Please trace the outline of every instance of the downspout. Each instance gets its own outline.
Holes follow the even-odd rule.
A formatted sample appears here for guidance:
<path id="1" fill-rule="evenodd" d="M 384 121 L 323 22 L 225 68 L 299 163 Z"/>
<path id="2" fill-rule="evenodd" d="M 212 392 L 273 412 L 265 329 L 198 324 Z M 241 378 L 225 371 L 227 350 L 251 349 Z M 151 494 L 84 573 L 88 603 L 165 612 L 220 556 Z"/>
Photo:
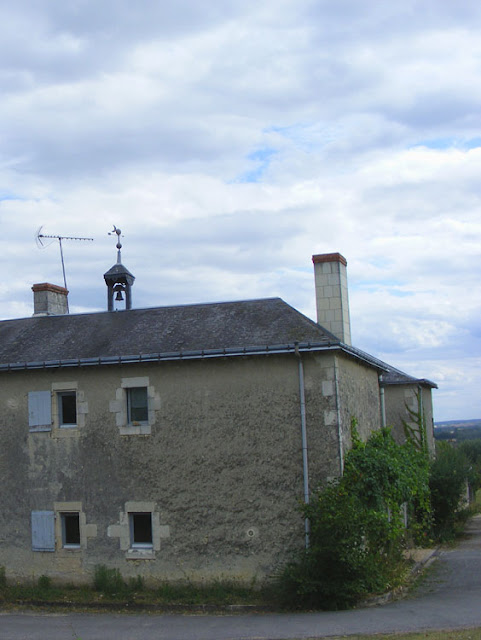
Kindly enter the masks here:
<path id="1" fill-rule="evenodd" d="M 303 474 L 304 503 L 308 505 L 310 500 L 309 497 L 309 481 L 308 458 L 307 436 L 306 419 L 305 387 L 304 378 L 304 370 L 302 358 L 297 345 L 296 346 L 296 354 L 298 358 L 299 391 L 300 401 L 301 430 L 302 450 Z M 309 520 L 306 516 L 305 521 L 305 545 L 306 549 L 309 548 L 309 543 L 310 525 Z"/>
<path id="2" fill-rule="evenodd" d="M 381 427 L 384 428 L 386 427 L 386 420 L 385 397 L 385 390 L 383 385 L 382 374 L 380 374 L 379 377 L 380 402 L 381 418 Z"/>
<path id="3" fill-rule="evenodd" d="M 424 451 L 428 451 L 427 432 L 424 417 L 423 395 L 422 386 L 418 384 L 418 400 L 419 422 L 420 436 L 422 445 Z"/>
<path id="4" fill-rule="evenodd" d="M 340 406 L 339 389 L 339 378 L 337 362 L 337 358 L 335 356 L 334 361 L 335 389 L 336 406 L 337 420 L 338 442 L 339 452 L 339 456 L 340 476 L 344 475 L 343 474 L 344 464 L 344 457 L 342 439 L 341 416 Z"/>
<path id="5" fill-rule="evenodd" d="M 419 399 L 418 404 L 418 408 L 420 415 L 421 419 L 423 416 L 424 412 L 423 401 L 422 386 L 420 385 L 418 385 L 418 395 Z"/>

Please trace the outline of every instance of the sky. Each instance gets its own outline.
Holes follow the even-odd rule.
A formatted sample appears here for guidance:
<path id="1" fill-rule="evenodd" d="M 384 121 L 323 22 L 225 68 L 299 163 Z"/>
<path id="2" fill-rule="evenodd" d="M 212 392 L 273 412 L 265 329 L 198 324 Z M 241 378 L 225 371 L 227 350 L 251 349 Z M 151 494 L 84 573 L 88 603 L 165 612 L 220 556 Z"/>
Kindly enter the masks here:
<path id="1" fill-rule="evenodd" d="M 62 241 L 71 313 L 107 310 L 104 274 L 116 261 L 114 224 L 122 230 L 122 262 L 136 276 L 132 302 L 136 308 L 278 296 L 315 320 L 312 254 L 339 252 L 347 259 L 353 344 L 414 376 L 433 380 L 435 421 L 481 418 L 481 4 L 478 0 L 404 0 L 398 3 L 367 0 L 104 0 L 0 0 L 0 268 L 0 319 L 30 316 L 33 312 L 32 284 L 42 282 L 64 284 L 58 240 L 37 235 L 94 238 Z"/>

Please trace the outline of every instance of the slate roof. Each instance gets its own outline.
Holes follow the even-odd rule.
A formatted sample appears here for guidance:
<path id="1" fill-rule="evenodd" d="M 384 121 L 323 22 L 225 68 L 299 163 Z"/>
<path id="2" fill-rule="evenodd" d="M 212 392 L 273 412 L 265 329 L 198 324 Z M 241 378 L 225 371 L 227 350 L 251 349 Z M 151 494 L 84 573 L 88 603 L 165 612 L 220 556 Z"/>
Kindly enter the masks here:
<path id="1" fill-rule="evenodd" d="M 382 385 L 411 384 L 416 384 L 433 388 L 438 388 L 437 384 L 427 379 L 422 378 L 422 379 L 411 376 L 395 368 L 390 365 L 386 365 L 388 370 L 382 374 Z"/>
<path id="2" fill-rule="evenodd" d="M 269 298 L 249 301 L 188 305 L 71 315 L 49 316 L 37 316 L 0 322 L 0 368 L 25 368 L 25 362 L 39 367 L 48 363 L 53 366 L 60 361 L 75 366 L 75 361 L 102 359 L 107 363 L 112 359 L 129 356 L 138 357 L 177 354 L 208 353 L 212 355 L 228 350 L 234 352 L 263 350 L 289 346 L 292 351 L 295 343 L 317 345 L 319 349 L 341 344 L 337 338 L 279 298 Z"/>
<path id="3" fill-rule="evenodd" d="M 148 361 L 245 355 L 254 354 L 318 351 L 336 349 L 375 368 L 382 373 L 383 384 L 423 384 L 437 389 L 436 384 L 424 379 L 416 379 L 361 350 L 341 343 L 338 338 L 279 298 L 268 298 L 247 301 L 186 305 L 83 314 L 71 314 L 55 316 L 34 316 L 27 318 L 0 321 L 0 371 L 33 368 L 68 366 L 80 366 Z"/>
<path id="4" fill-rule="evenodd" d="M 433 388 L 438 388 L 437 384 L 427 379 L 422 378 L 422 379 L 413 377 L 385 362 L 373 356 L 368 356 L 372 362 L 373 363 L 377 363 L 382 370 L 382 380 L 381 382 L 382 386 L 386 386 L 400 384 L 413 384 L 427 386 Z M 363 351 L 352 346 L 350 350 L 355 353 L 367 356 Z"/>

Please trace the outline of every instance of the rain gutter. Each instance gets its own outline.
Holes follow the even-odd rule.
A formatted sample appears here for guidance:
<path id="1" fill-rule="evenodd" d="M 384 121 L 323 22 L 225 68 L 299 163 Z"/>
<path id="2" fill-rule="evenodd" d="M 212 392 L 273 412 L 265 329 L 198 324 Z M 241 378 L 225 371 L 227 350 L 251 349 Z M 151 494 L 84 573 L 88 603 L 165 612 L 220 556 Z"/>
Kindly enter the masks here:
<path id="1" fill-rule="evenodd" d="M 171 361 L 196 360 L 257 355 L 269 355 L 293 353 L 313 353 L 318 352 L 341 351 L 379 370 L 379 365 L 375 362 L 370 360 L 368 354 L 362 355 L 341 343 L 288 343 L 286 344 L 233 348 L 226 348 L 203 350 L 192 350 L 124 355 L 47 360 L 14 362 L 0 364 L 0 372 L 36 369 L 65 368 L 76 367 L 98 366 Z"/>

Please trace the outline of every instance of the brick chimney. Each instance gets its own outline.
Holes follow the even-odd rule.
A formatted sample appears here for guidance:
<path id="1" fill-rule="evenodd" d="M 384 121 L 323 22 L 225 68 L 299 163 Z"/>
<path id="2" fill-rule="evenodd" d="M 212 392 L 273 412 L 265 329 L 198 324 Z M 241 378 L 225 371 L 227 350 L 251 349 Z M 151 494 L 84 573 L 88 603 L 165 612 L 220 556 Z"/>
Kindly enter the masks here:
<path id="1" fill-rule="evenodd" d="M 312 256 L 314 267 L 315 286 L 316 292 L 317 322 L 332 333 L 344 343 L 350 346 L 351 342 L 351 336 L 347 281 L 346 260 L 340 253 L 331 253 Z"/>
<path id="2" fill-rule="evenodd" d="M 32 285 L 32 290 L 34 293 L 34 316 L 47 315 L 64 315 L 69 313 L 68 306 L 68 291 L 66 288 L 48 283 L 41 283 Z"/>

